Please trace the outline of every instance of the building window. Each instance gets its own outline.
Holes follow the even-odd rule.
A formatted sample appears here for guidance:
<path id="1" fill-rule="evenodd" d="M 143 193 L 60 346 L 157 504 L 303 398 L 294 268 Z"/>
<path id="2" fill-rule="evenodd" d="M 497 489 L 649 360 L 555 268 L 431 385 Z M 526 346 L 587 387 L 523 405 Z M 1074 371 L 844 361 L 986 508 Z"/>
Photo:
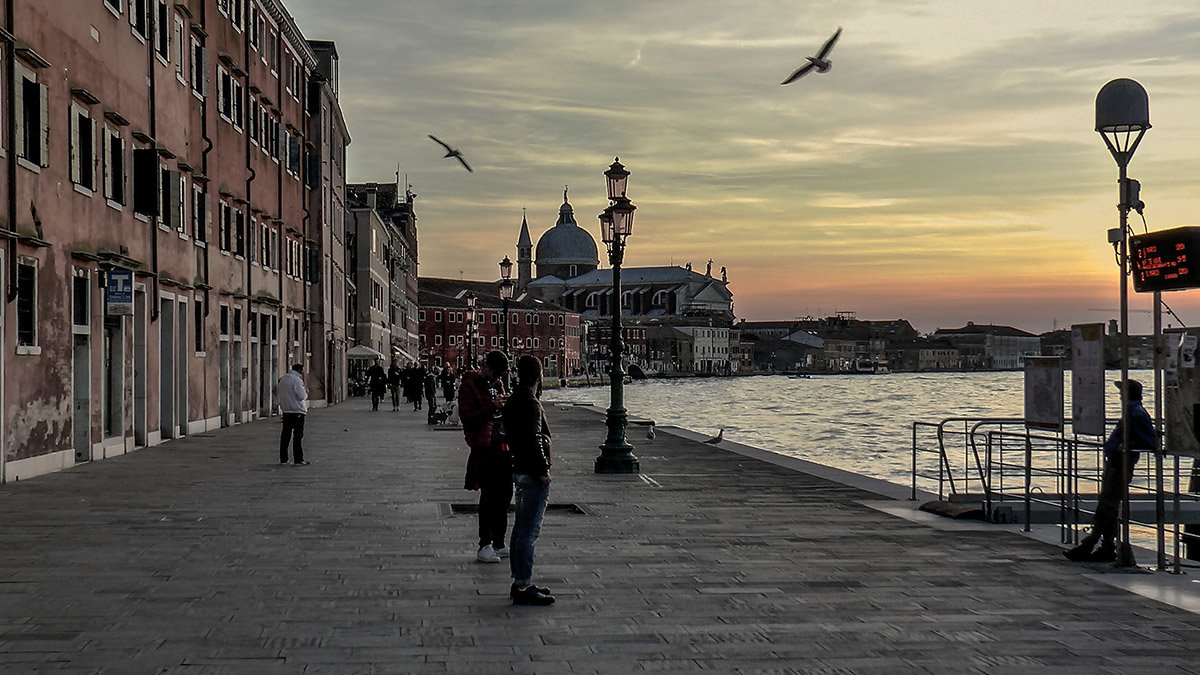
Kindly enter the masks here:
<path id="1" fill-rule="evenodd" d="M 437 322 L 441 322 L 442 320 L 442 312 L 440 311 L 435 311 L 434 316 L 434 321 Z"/>
<path id="2" fill-rule="evenodd" d="M 78 327 L 87 327 L 89 323 L 89 293 L 90 285 L 86 270 L 77 270 L 73 276 L 72 303 L 72 325 Z"/>
<path id="3" fill-rule="evenodd" d="M 235 255 L 244 257 L 246 253 L 246 232 L 245 213 L 242 209 L 238 208 L 233 210 L 234 235 L 234 248 L 233 250 Z"/>
<path id="4" fill-rule="evenodd" d="M 175 72 L 178 80 L 182 83 L 187 83 L 185 72 L 186 58 L 189 47 L 189 43 L 185 38 L 184 20 L 181 16 L 175 14 L 174 21 L 174 34 L 173 32 L 174 46 Z"/>
<path id="5" fill-rule="evenodd" d="M 217 105 L 218 112 L 221 118 L 228 122 L 232 122 L 232 104 L 231 100 L 232 92 L 232 77 L 224 68 L 218 67 L 217 72 L 218 76 Z"/>
<path id="6" fill-rule="evenodd" d="M 73 183 L 89 191 L 95 191 L 95 122 L 91 119 L 89 111 L 85 107 L 72 103 L 69 113 L 70 145 L 70 178 Z"/>
<path id="7" fill-rule="evenodd" d="M 257 51 L 260 49 L 262 24 L 261 20 L 258 16 L 258 8 L 252 0 L 247 7 L 247 34 L 249 43 L 251 48 Z"/>
<path id="8" fill-rule="evenodd" d="M 167 61 L 169 57 L 169 41 L 170 27 L 168 7 L 166 0 L 158 0 L 157 7 L 157 18 L 155 36 L 155 51 L 162 60 Z"/>
<path id="9" fill-rule="evenodd" d="M 119 16 L 123 11 L 123 0 L 104 0 L 105 5 L 115 16 Z"/>
<path id="10" fill-rule="evenodd" d="M 206 94 L 205 79 L 206 81 L 206 50 L 202 47 L 198 38 L 191 35 L 190 40 L 191 49 L 190 80 L 191 87 L 195 95 L 202 97 Z"/>
<path id="11" fill-rule="evenodd" d="M 205 352 L 204 327 L 204 300 L 201 296 L 194 297 L 194 320 L 193 324 L 194 328 L 194 352 Z"/>
<path id="12" fill-rule="evenodd" d="M 240 31 L 243 26 L 244 15 L 243 0 L 230 0 L 230 15 L 232 23 L 235 29 Z"/>
<path id="13" fill-rule="evenodd" d="M 186 236 L 188 230 L 189 222 L 187 218 L 187 204 L 189 200 L 185 198 L 191 193 L 188 188 L 186 176 L 181 172 L 172 172 L 175 183 L 174 189 L 172 192 L 172 205 L 174 210 L 175 226 L 178 233 L 182 236 Z"/>
<path id="14" fill-rule="evenodd" d="M 192 235 L 197 242 L 207 242 L 206 232 L 207 214 L 207 199 L 202 185 L 193 181 L 192 188 L 192 198 L 191 202 L 192 212 Z"/>
<path id="15" fill-rule="evenodd" d="M 422 322 L 426 320 L 426 314 L 425 310 L 419 310 L 418 313 L 418 320 Z"/>
<path id="16" fill-rule="evenodd" d="M 227 252 L 231 251 L 233 222 L 232 209 L 228 202 L 223 200 L 219 203 L 218 226 L 218 245 L 221 251 Z"/>
<path id="17" fill-rule="evenodd" d="M 130 4 L 130 12 L 129 17 L 132 29 L 135 35 L 144 40 L 148 35 L 148 23 L 150 7 L 150 0 L 129 0 Z"/>
<path id="18" fill-rule="evenodd" d="M 442 343 L 442 335 L 439 334 L 434 336 L 434 345 L 439 347 Z"/>
<path id="19" fill-rule="evenodd" d="M 17 297 L 16 301 L 17 319 L 17 344 L 21 346 L 33 346 L 37 344 L 37 295 L 38 267 L 36 259 L 28 258 L 19 258 L 17 265 Z"/>
<path id="20" fill-rule="evenodd" d="M 22 74 L 17 88 L 19 113 L 15 117 L 17 127 L 18 156 L 37 166 L 48 166 L 48 156 L 47 151 L 49 130 L 48 109 L 48 91 L 45 85 L 39 84 L 31 74 Z"/>
<path id="21" fill-rule="evenodd" d="M 117 130 L 107 127 L 103 136 L 103 186 L 105 198 L 113 203 L 122 205 L 126 204 L 125 142 Z"/>
<path id="22" fill-rule="evenodd" d="M 160 200 L 159 209 L 160 224 L 165 227 L 175 229 L 181 232 L 185 232 L 184 223 L 182 217 L 183 213 L 182 202 L 184 193 L 181 188 L 180 172 L 159 167 Z"/>

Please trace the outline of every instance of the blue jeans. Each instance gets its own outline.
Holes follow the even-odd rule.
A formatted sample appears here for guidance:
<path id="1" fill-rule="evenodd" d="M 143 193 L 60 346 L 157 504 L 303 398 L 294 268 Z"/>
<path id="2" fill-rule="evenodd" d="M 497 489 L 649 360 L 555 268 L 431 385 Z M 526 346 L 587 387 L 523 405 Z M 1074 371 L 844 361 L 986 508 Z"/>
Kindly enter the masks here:
<path id="1" fill-rule="evenodd" d="M 514 475 L 515 491 L 515 513 L 510 542 L 510 567 L 514 583 L 520 586 L 527 586 L 532 583 L 532 572 L 535 542 L 539 534 L 542 520 L 548 500 L 549 486 L 542 486 L 540 477 L 524 474 Z"/>

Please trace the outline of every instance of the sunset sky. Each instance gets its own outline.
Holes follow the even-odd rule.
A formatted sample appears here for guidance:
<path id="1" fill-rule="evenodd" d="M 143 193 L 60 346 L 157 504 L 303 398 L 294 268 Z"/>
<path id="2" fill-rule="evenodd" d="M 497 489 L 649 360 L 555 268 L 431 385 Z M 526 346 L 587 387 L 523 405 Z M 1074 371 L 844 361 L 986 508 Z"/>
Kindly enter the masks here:
<path id="1" fill-rule="evenodd" d="M 1116 317 L 1119 274 L 1105 231 L 1117 225 L 1117 167 L 1093 126 L 1096 91 L 1114 77 L 1136 78 L 1149 92 L 1152 125 L 1129 168 L 1140 182 L 1150 230 L 1200 223 L 1200 19 L 1192 0 L 1154 2 L 1008 0 L 651 1 L 567 2 L 563 0 L 284 0 L 306 38 L 335 40 L 341 57 L 341 100 L 353 140 L 348 152 L 350 181 L 394 181 L 397 163 L 417 194 L 421 275 L 493 280 L 501 257 L 512 256 L 524 206 L 535 239 L 555 222 L 565 184 L 579 224 L 598 237 L 597 214 L 607 205 L 602 173 L 617 155 L 631 172 L 628 195 L 638 207 L 626 265 L 727 266 L 738 318 L 765 320 L 850 311 L 865 319 L 907 318 L 921 331 L 979 323 L 1004 323 L 1035 332 Z M 845 30 L 831 54 L 833 70 L 779 85 L 840 26 Z M 1187 324 L 1200 324 L 1200 290 L 1164 295 Z M 1131 293 L 1133 331 L 1149 330 L 1149 297 Z M 426 135 L 434 134 L 463 151 L 474 174 L 447 158 Z"/>

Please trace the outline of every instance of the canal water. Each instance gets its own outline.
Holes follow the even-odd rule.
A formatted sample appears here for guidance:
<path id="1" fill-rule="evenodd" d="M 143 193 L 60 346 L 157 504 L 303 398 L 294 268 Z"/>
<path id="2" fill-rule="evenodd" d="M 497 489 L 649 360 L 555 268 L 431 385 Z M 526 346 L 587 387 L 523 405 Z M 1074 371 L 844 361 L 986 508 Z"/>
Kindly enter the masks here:
<path id="1" fill-rule="evenodd" d="M 1001 372 L 823 375 L 800 379 L 779 375 L 721 378 L 691 378 L 635 381 L 625 386 L 625 406 L 631 416 L 653 419 L 657 424 L 678 426 L 714 435 L 723 428 L 725 439 L 908 486 L 911 479 L 912 422 L 936 422 L 949 417 L 1023 417 L 1024 372 Z M 609 387 L 593 387 L 545 390 L 543 397 L 546 401 L 589 403 L 606 409 L 609 403 Z M 1146 385 L 1146 408 L 1153 414 L 1153 372 L 1130 373 Z M 1105 393 L 1109 418 L 1120 416 L 1119 394 L 1112 386 Z M 643 427 L 630 425 L 628 434 L 631 445 L 646 444 Z M 1068 417 L 1070 409 L 1070 372 L 1064 378 Z M 1119 372 L 1111 371 L 1108 380 L 1119 380 Z"/>

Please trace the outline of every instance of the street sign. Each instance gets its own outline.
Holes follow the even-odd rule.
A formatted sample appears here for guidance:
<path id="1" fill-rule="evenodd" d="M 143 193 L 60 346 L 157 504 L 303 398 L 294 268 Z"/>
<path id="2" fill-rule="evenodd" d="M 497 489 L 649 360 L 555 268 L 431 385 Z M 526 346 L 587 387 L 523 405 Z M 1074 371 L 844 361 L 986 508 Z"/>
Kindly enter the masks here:
<path id="1" fill-rule="evenodd" d="M 1200 260 L 1200 226 L 1187 226 L 1130 236 L 1129 242 L 1134 290 L 1138 292 L 1168 291 L 1200 287 L 1200 266 L 1195 263 Z"/>
<path id="2" fill-rule="evenodd" d="M 131 270 L 117 269 L 112 269 L 107 272 L 106 295 L 106 314 L 111 316 L 128 315 L 133 315 L 133 274 Z"/>

